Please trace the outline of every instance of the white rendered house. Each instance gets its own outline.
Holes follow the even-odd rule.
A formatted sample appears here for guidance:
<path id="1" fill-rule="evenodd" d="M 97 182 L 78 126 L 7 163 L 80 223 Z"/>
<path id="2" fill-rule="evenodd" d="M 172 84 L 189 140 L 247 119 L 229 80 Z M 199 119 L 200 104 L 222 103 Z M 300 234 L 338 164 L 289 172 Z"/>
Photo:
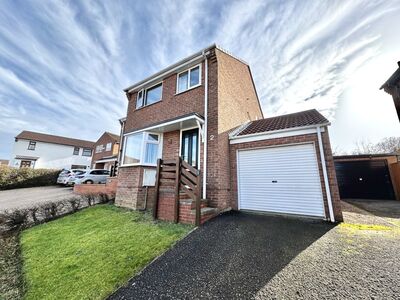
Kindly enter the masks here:
<path id="1" fill-rule="evenodd" d="M 94 142 L 90 141 L 82 140 L 27 131 L 23 131 L 16 136 L 12 154 L 9 164 L 8 166 L 20 168 L 25 167 L 36 168 L 59 169 L 67 168 L 68 169 L 77 168 L 81 169 L 90 168 Z"/>

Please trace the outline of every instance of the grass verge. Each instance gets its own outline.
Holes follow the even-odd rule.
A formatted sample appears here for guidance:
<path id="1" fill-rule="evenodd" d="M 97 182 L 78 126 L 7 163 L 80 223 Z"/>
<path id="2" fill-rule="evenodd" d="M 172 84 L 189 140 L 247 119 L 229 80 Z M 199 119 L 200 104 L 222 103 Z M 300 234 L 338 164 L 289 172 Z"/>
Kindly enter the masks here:
<path id="1" fill-rule="evenodd" d="M 26 286 L 26 299 L 102 299 L 118 288 L 155 258 L 169 248 L 191 230 L 191 226 L 161 222 L 153 222 L 149 215 L 138 212 L 131 211 L 109 205 L 99 205 L 84 210 L 72 215 L 28 229 L 21 234 L 21 245 L 24 264 L 23 269 Z"/>

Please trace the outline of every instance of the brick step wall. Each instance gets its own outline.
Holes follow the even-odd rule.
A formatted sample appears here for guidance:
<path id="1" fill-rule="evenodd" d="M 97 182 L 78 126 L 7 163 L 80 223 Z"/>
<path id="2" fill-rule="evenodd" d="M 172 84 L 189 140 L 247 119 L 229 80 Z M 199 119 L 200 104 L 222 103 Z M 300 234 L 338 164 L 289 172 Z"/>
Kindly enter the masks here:
<path id="1" fill-rule="evenodd" d="M 168 188 L 170 187 L 160 186 L 159 195 L 158 209 L 157 214 L 159 219 L 169 221 L 174 221 L 175 203 L 174 189 Z M 187 224 L 195 224 L 196 213 L 195 210 L 196 203 L 185 193 L 181 191 L 179 197 L 180 195 L 179 208 L 179 222 Z M 218 214 L 218 209 L 214 208 L 208 207 L 208 201 L 205 199 L 201 199 L 201 225 L 205 222 Z"/>

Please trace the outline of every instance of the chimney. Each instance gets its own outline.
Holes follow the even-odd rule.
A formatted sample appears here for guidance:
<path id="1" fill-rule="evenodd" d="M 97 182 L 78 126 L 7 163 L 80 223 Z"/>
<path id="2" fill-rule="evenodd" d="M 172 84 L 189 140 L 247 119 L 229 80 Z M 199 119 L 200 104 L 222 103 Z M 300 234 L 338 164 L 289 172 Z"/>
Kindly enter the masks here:
<path id="1" fill-rule="evenodd" d="M 397 63 L 400 69 L 400 61 L 397 62 Z"/>

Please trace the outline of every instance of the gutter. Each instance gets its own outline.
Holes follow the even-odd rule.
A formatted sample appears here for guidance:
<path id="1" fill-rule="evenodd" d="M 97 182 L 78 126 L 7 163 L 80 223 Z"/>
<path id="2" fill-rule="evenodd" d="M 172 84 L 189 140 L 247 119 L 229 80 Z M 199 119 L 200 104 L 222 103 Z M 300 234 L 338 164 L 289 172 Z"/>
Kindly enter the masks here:
<path id="1" fill-rule="evenodd" d="M 330 187 L 327 172 L 326 164 L 323 145 L 321 133 L 321 126 L 317 124 L 317 132 L 319 147 L 321 161 L 323 173 L 325 188 L 327 198 L 328 206 L 329 213 L 331 222 L 335 222 L 335 218 L 334 217 L 332 201 Z"/>

